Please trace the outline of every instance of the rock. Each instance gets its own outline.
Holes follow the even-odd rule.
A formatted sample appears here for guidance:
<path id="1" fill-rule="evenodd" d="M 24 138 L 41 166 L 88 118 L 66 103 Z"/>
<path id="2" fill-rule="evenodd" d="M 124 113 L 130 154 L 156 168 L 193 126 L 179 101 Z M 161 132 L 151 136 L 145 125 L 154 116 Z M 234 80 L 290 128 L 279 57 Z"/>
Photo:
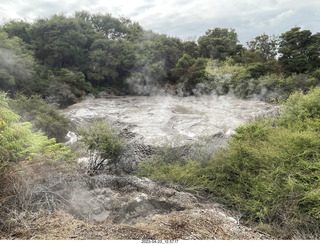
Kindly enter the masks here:
<path id="1" fill-rule="evenodd" d="M 43 182 L 44 191 L 38 191 L 35 199 L 41 199 L 42 195 L 50 193 L 52 197 L 51 202 L 59 201 L 63 196 L 66 210 L 76 217 L 83 219 L 90 219 L 100 221 L 110 219 L 115 223 L 120 223 L 133 224 L 142 219 L 158 214 L 166 214 L 175 211 L 180 211 L 192 208 L 199 205 L 199 201 L 191 194 L 179 191 L 162 186 L 146 178 L 141 179 L 134 176 L 124 176 L 106 175 L 104 174 L 91 177 L 88 176 L 84 177 L 64 179 L 52 177 Z M 55 181 L 60 182 L 60 185 L 54 184 Z"/>

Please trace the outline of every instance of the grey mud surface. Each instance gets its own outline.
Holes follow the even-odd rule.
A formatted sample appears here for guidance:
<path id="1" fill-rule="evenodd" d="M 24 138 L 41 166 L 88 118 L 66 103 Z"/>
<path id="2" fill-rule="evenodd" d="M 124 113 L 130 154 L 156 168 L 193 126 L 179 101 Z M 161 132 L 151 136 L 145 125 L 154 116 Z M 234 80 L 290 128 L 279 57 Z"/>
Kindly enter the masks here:
<path id="1" fill-rule="evenodd" d="M 96 117 L 105 119 L 130 133 L 143 144 L 156 146 L 167 145 L 182 145 L 187 143 L 196 141 L 199 136 L 207 136 L 222 133 L 226 135 L 233 133 L 235 128 L 255 118 L 267 115 L 274 115 L 278 107 L 259 101 L 242 100 L 229 96 L 174 97 L 170 96 L 128 96 L 126 97 L 118 97 L 99 99 L 89 98 L 81 102 L 62 110 L 64 114 L 77 124 L 81 124 L 85 121 L 89 121 Z"/>

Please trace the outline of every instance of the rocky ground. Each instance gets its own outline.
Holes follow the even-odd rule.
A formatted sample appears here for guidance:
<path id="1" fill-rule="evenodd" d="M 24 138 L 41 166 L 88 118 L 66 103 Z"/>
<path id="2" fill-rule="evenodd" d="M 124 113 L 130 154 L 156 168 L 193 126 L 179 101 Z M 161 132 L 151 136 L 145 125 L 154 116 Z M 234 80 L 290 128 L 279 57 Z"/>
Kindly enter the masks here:
<path id="1" fill-rule="evenodd" d="M 30 239 L 53 240 L 57 239 L 70 240 L 120 240 L 143 239 L 170 240 L 176 239 L 189 240 L 212 240 L 219 239 L 223 240 L 246 239 L 262 240 L 271 238 L 269 235 L 242 225 L 239 220 L 239 216 L 235 216 L 229 213 L 218 204 L 198 199 L 194 195 L 162 186 L 148 179 L 142 179 L 132 176 L 122 176 L 101 175 L 92 177 L 74 178 L 60 178 L 56 176 L 47 179 L 33 189 L 33 204 L 41 203 L 44 208 L 38 211 L 23 213 L 16 217 L 19 223 L 16 227 L 5 233 L 0 233 L 0 239 Z"/>

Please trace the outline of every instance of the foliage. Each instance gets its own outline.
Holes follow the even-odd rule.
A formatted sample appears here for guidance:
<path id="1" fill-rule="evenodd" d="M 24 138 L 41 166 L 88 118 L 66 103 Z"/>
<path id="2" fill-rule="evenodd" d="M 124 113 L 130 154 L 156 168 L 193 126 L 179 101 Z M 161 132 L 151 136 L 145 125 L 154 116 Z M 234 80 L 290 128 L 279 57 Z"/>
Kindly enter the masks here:
<path id="1" fill-rule="evenodd" d="M 208 59 L 202 58 L 198 58 L 196 59 L 187 54 L 184 54 L 182 58 L 181 57 L 173 70 L 172 68 L 172 73 L 175 78 L 179 82 L 183 82 L 185 86 L 185 88 L 188 92 L 192 91 L 197 83 L 199 83 L 203 82 L 206 78 L 206 70 Z"/>
<path id="2" fill-rule="evenodd" d="M 204 189 L 201 180 L 201 175 L 203 170 L 199 162 L 193 161 L 189 161 L 185 162 L 181 161 L 177 161 L 169 163 L 167 163 L 159 159 L 159 161 L 148 161 L 141 163 L 139 172 L 137 176 L 144 177 L 148 177 L 156 181 L 164 183 L 171 187 L 179 188 L 197 193 Z"/>
<path id="3" fill-rule="evenodd" d="M 119 85 L 123 86 L 122 82 L 129 75 L 129 70 L 133 67 L 135 59 L 133 47 L 128 41 L 119 39 L 120 40 L 111 40 L 102 38 L 94 41 L 90 48 L 89 61 L 90 59 L 90 68 L 87 74 L 92 83 L 95 85 L 103 86 L 108 85 Z"/>
<path id="4" fill-rule="evenodd" d="M 153 33 L 154 32 L 145 32 L 140 41 L 135 48 L 135 62 L 131 72 L 131 76 L 128 77 L 126 81 L 129 88 L 129 93 L 143 94 L 147 95 L 151 94 L 153 90 L 160 88 L 166 83 L 170 82 L 174 82 L 172 71 L 182 54 L 182 43 L 179 39 Z"/>
<path id="5" fill-rule="evenodd" d="M 23 40 L 24 43 L 29 44 L 30 44 L 29 27 L 30 29 L 31 24 L 21 20 L 10 20 L 2 26 L 2 30 L 7 33 L 9 38 L 18 37 Z"/>
<path id="6" fill-rule="evenodd" d="M 231 93 L 241 98 L 253 98 L 268 102 L 277 102 L 284 101 L 293 93 L 299 89 L 306 93 L 310 89 L 319 85 L 320 81 L 317 76 L 317 71 L 311 74 L 297 74 L 293 73 L 292 75 L 285 77 L 276 73 L 275 74 L 263 75 L 265 67 L 262 63 L 252 63 L 246 66 L 234 62 L 233 58 L 223 62 L 221 62 L 214 60 L 210 60 L 206 68 L 206 78 L 204 81 L 210 89 L 219 95 Z"/>
<path id="7" fill-rule="evenodd" d="M 90 166 L 91 170 L 97 170 L 101 168 L 106 161 L 108 165 L 113 164 L 116 168 L 117 161 L 123 149 L 123 142 L 118 135 L 115 129 L 114 129 L 106 122 L 96 120 L 89 126 L 82 126 L 78 131 L 78 136 L 80 137 L 80 141 L 84 143 L 88 148 L 90 155 Z"/>
<path id="8" fill-rule="evenodd" d="M 93 31 L 89 24 L 78 18 L 68 18 L 62 15 L 54 15 L 49 19 L 38 19 L 30 28 L 31 45 L 35 51 L 35 57 L 43 64 L 47 65 L 52 68 L 61 68 L 76 67 L 85 68 L 87 65 L 87 52 L 86 48 L 90 46 L 94 32 Z"/>
<path id="9" fill-rule="evenodd" d="M 282 124 L 287 126 L 291 124 L 295 124 L 298 121 L 303 121 L 301 122 L 307 121 L 308 124 L 310 119 L 316 119 L 314 120 L 320 119 L 320 88 L 318 87 L 310 91 L 309 91 L 307 95 L 304 95 L 303 92 L 296 92 L 290 96 L 288 100 L 285 102 L 283 110 L 283 115 L 281 119 Z"/>
<path id="10" fill-rule="evenodd" d="M 28 51 L 25 45 L 20 38 L 14 37 L 10 39 L 5 32 L 0 31 L 0 60 L 1 58 L 0 67 L 0 89 L 7 91 L 11 90 L 12 91 L 16 90 L 21 89 L 28 91 L 28 86 L 31 82 L 31 80 L 33 73 L 34 60 L 31 52 Z"/>
<path id="11" fill-rule="evenodd" d="M 91 83 L 85 81 L 85 75 L 81 72 L 74 72 L 68 69 L 64 68 L 62 68 L 62 69 L 58 71 L 56 75 L 56 80 L 57 78 L 58 82 L 67 84 L 70 88 L 72 93 L 74 94 L 78 97 L 80 97 L 84 96 L 86 92 L 88 93 L 93 91 L 93 89 Z"/>
<path id="12" fill-rule="evenodd" d="M 244 86 L 248 87 L 246 81 L 251 78 L 250 74 L 246 68 L 242 66 L 237 64 L 233 64 L 233 59 L 228 59 L 228 60 L 220 64 L 216 61 L 211 61 L 206 68 L 208 74 L 208 78 L 206 82 L 210 87 L 212 89 L 219 95 L 226 94 L 229 92 L 233 92 L 243 98 L 247 96 L 247 94 L 242 92 L 239 88 L 244 85 Z"/>
<path id="13" fill-rule="evenodd" d="M 4 93 L 0 93 L 0 186 L 0 197 L 2 202 L 0 211 L 1 219 L 0 223 L 1 229 L 8 230 L 13 221 L 13 219 L 21 213 L 26 214 L 35 210 L 34 206 L 30 207 L 35 196 L 34 192 L 39 190 L 39 181 L 47 179 L 50 175 L 70 171 L 76 169 L 75 164 L 75 158 L 71 152 L 70 148 L 60 143 L 56 143 L 55 138 L 49 139 L 40 131 L 35 131 L 30 122 L 20 122 L 20 116 L 15 113 L 9 105 L 9 99 Z M 19 223 L 21 223 L 21 218 L 19 217 Z M 36 204 L 38 205 L 42 199 Z"/>
<path id="14" fill-rule="evenodd" d="M 320 41 L 320 37 L 319 33 L 312 35 L 311 31 L 307 30 L 300 30 L 300 27 L 295 27 L 280 36 L 281 41 L 280 44 L 279 52 L 281 56 L 279 60 L 283 67 L 286 72 L 290 73 L 294 72 L 298 73 L 302 73 L 319 68 L 319 63 Z"/>
<path id="15" fill-rule="evenodd" d="M 206 92 L 212 90 L 219 94 L 231 92 L 242 98 L 262 98 L 268 101 L 280 97 L 288 97 L 290 93 L 300 89 L 306 91 L 319 83 L 319 57 L 320 37 L 319 33 L 313 34 L 308 30 L 303 30 L 299 27 L 295 27 L 277 37 L 263 34 L 247 42 L 247 48 L 240 44 L 235 29 L 215 28 L 207 30 L 197 41 L 183 41 L 177 38 L 144 30 L 139 24 L 123 17 L 116 18 L 109 14 L 92 14 L 87 11 L 80 11 L 69 17 L 62 14 L 39 19 L 32 23 L 19 20 L 10 20 L 1 26 L 1 39 L 0 54 L 3 60 L 0 64 L 1 89 L 7 91 L 18 91 L 28 95 L 39 94 L 44 97 L 57 96 L 66 97 L 66 92 L 53 87 L 62 86 L 67 89 L 68 104 L 88 93 L 109 88 L 116 89 L 116 94 L 141 94 L 148 95 L 168 86 L 175 87 L 191 94 L 204 84 Z M 207 77 L 206 63 L 216 63 L 217 59 L 226 70 L 221 72 L 223 79 Z M 270 99 L 263 95 L 266 87 L 259 81 L 271 79 L 276 76 L 280 84 L 268 82 L 268 94 L 271 94 Z M 295 73 L 313 77 L 314 81 L 303 76 L 294 77 Z M 224 74 L 229 69 L 233 69 L 231 74 Z M 262 96 L 260 88 L 264 87 Z"/>
<path id="16" fill-rule="evenodd" d="M 264 62 L 268 60 L 273 59 L 276 57 L 277 53 L 277 48 L 279 40 L 276 36 L 271 37 L 265 34 L 256 37 L 254 40 L 247 42 L 248 48 L 249 46 L 249 51 L 253 52 L 254 53 L 258 56 L 260 57 L 260 62 Z"/>
<path id="17" fill-rule="evenodd" d="M 241 45 L 237 44 L 238 42 L 238 36 L 234 29 L 220 28 L 214 28 L 216 29 L 206 31 L 206 35 L 199 38 L 198 41 L 201 53 L 203 57 L 215 59 L 224 60 L 228 57 L 238 54 L 236 53 L 241 49 Z"/>
<path id="18" fill-rule="evenodd" d="M 32 129 L 32 125 L 27 122 L 20 122 L 20 116 L 12 111 L 8 104 L 8 99 L 5 94 L 1 93 L 0 96 L 0 161 L 1 167 L 11 162 L 16 162 L 23 159 L 29 158 L 30 160 L 35 157 L 41 155 L 54 160 L 64 160 L 68 161 L 73 159 L 69 149 L 62 144 L 57 144 L 54 138 L 49 140 L 41 131 L 35 132 Z"/>
<path id="19" fill-rule="evenodd" d="M 9 103 L 15 112 L 21 116 L 23 121 L 29 121 L 34 125 L 36 130 L 41 130 L 50 138 L 56 138 L 60 142 L 64 141 L 70 126 L 70 120 L 62 116 L 54 106 L 46 104 L 44 100 L 41 99 L 41 97 L 35 95 L 28 98 L 21 94 L 17 94 L 14 99 L 10 100 Z"/>

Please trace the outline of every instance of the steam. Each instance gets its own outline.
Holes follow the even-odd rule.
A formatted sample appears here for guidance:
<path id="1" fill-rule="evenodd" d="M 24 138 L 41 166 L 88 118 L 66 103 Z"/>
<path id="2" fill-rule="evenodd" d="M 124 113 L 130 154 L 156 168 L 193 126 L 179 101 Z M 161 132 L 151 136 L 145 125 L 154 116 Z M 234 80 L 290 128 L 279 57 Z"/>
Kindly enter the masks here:
<path id="1" fill-rule="evenodd" d="M 162 61 L 157 63 L 153 64 L 145 64 L 142 68 L 138 68 L 133 72 L 132 76 L 127 79 L 126 82 L 128 85 L 130 93 L 132 93 L 138 95 L 156 95 L 161 93 L 163 94 L 164 92 L 159 83 L 159 81 L 161 78 L 161 73 L 165 72 L 161 69 L 163 65 Z"/>
<path id="2" fill-rule="evenodd" d="M 9 89 L 15 86 L 17 83 L 26 81 L 27 80 L 31 77 L 31 73 L 29 67 L 28 68 L 24 59 L 23 58 L 25 57 L 20 57 L 12 50 L 5 48 L 1 47 L 0 50 L 0 73 L 1 75 L 0 80 L 2 84 L 1 83 L 1 88 L 5 89 Z"/>
<path id="3" fill-rule="evenodd" d="M 284 89 L 276 88 L 272 85 L 277 77 L 267 76 L 263 76 L 256 79 L 248 78 L 247 70 L 241 66 L 226 63 L 221 66 L 218 61 L 214 60 L 209 61 L 206 68 L 206 78 L 194 85 L 194 86 L 190 91 L 190 83 L 187 78 L 173 85 L 167 84 L 163 84 L 163 77 L 165 77 L 165 59 L 152 64 L 152 60 L 145 57 L 145 51 L 147 44 L 140 44 L 136 52 L 137 63 L 135 70 L 132 74 L 133 75 L 126 80 L 129 89 L 129 93 L 135 95 L 160 95 L 164 96 L 171 95 L 182 97 L 193 95 L 195 96 L 212 95 L 233 95 L 239 98 L 244 99 L 255 100 L 267 102 L 271 102 L 279 99 L 280 96 L 286 96 Z"/>

